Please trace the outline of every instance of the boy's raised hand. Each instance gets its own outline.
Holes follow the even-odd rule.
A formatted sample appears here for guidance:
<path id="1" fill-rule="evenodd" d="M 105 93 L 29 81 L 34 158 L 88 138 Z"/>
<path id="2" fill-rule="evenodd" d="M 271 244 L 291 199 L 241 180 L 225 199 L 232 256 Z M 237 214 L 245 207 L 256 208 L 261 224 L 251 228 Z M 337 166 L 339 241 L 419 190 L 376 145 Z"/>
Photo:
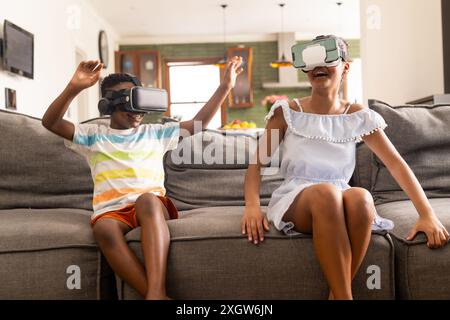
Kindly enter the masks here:
<path id="1" fill-rule="evenodd" d="M 225 74 L 223 79 L 223 83 L 227 85 L 232 89 L 235 85 L 237 76 L 242 73 L 243 69 L 241 66 L 243 61 L 241 56 L 233 56 L 227 64 Z"/>
<path id="2" fill-rule="evenodd" d="M 228 62 L 222 81 L 217 89 L 205 105 L 200 110 L 193 119 L 186 121 L 180 122 L 180 128 L 192 135 L 196 133 L 194 129 L 195 128 L 194 124 L 197 122 L 201 123 L 202 130 L 206 128 L 216 112 L 223 103 L 233 87 L 235 86 L 237 76 L 244 70 L 241 66 L 243 58 L 235 56 Z"/>
<path id="3" fill-rule="evenodd" d="M 103 65 L 100 61 L 96 60 L 92 60 L 90 61 L 84 61 L 80 63 L 71 80 L 69 84 L 72 88 L 78 91 L 81 91 L 92 86 L 98 82 Z"/>

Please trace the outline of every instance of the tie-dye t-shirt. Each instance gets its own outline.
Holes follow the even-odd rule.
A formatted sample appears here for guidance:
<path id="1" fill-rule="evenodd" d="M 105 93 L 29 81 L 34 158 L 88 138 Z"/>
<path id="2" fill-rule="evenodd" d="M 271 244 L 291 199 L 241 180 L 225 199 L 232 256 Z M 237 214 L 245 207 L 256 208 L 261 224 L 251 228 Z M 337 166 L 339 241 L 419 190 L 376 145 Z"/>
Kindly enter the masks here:
<path id="1" fill-rule="evenodd" d="M 175 149 L 178 144 L 180 127 L 179 123 L 169 123 L 164 125 L 158 124 L 147 124 L 134 128 L 123 130 L 113 129 L 103 124 L 80 124 L 75 126 L 75 131 L 72 143 L 65 139 L 65 145 L 84 157 L 89 164 L 94 185 L 93 204 L 92 220 L 104 213 L 121 209 L 135 202 L 142 193 L 151 193 L 161 196 L 165 196 L 164 181 L 163 156 L 167 151 Z"/>

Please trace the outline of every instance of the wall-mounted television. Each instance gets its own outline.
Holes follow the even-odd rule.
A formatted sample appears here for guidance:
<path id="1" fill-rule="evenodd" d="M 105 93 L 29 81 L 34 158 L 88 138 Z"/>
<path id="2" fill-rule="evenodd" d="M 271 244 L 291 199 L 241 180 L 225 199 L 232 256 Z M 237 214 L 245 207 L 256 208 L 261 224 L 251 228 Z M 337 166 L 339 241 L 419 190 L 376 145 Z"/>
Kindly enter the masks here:
<path id="1" fill-rule="evenodd" d="M 3 29 L 3 39 L 2 43 L 3 47 L 3 63 L 4 69 L 10 72 L 18 74 L 31 79 L 34 79 L 34 35 L 5 19 Z"/>

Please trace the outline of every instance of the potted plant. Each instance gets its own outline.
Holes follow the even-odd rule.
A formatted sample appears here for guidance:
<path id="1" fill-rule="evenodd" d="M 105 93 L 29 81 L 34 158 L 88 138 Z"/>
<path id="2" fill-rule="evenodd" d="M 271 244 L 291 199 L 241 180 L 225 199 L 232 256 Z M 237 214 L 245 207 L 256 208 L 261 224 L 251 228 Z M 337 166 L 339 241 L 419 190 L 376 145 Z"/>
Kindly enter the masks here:
<path id="1" fill-rule="evenodd" d="M 270 111 L 270 109 L 275 102 L 279 100 L 288 100 L 288 97 L 284 95 L 269 95 L 265 97 L 264 98 L 261 102 L 262 105 L 265 106 L 268 112 Z"/>

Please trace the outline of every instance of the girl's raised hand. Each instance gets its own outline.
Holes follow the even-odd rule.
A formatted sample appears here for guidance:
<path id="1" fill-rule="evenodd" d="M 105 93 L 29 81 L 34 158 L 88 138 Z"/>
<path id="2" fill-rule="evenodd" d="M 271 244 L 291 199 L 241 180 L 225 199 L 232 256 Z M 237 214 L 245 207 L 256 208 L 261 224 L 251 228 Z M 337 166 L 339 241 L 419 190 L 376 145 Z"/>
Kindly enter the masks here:
<path id="1" fill-rule="evenodd" d="M 264 232 L 269 230 L 269 224 L 266 216 L 262 212 L 259 206 L 246 206 L 244 214 L 241 221 L 241 226 L 242 234 L 247 234 L 248 240 L 253 242 L 254 244 L 258 244 L 260 242 L 264 241 Z"/>
<path id="2" fill-rule="evenodd" d="M 100 61 L 96 60 L 92 60 L 90 61 L 84 61 L 80 63 L 73 76 L 70 82 L 70 86 L 77 91 L 81 91 L 92 86 L 98 82 L 103 65 Z"/>

